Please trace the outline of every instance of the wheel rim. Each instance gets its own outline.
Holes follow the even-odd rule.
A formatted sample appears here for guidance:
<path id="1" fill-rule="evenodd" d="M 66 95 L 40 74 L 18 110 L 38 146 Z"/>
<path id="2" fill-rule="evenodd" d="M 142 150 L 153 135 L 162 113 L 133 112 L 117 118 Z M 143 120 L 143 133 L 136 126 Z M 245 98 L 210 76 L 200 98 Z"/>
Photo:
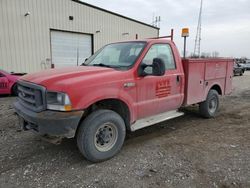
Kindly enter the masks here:
<path id="1" fill-rule="evenodd" d="M 211 114 L 215 113 L 217 109 L 218 104 L 217 101 L 216 97 L 213 97 L 209 102 L 209 110 Z"/>
<path id="2" fill-rule="evenodd" d="M 118 136 L 118 130 L 116 126 L 112 123 L 109 122 L 102 125 L 97 129 L 94 140 L 95 146 L 98 151 L 103 152 L 110 151 L 108 150 L 112 149 L 115 144 L 116 144 Z"/>

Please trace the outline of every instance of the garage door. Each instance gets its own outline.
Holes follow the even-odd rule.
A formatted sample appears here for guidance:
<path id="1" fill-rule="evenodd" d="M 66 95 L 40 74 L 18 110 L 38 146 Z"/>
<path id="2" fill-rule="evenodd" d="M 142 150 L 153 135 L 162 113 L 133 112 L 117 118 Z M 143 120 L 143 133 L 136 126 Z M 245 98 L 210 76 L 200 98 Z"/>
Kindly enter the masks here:
<path id="1" fill-rule="evenodd" d="M 85 59 L 90 57 L 92 53 L 92 36 L 90 35 L 74 33 L 57 31 L 51 31 L 51 46 L 52 60 L 52 64 L 54 64 L 55 68 L 70 66 L 76 66 L 80 65 L 84 63 Z"/>

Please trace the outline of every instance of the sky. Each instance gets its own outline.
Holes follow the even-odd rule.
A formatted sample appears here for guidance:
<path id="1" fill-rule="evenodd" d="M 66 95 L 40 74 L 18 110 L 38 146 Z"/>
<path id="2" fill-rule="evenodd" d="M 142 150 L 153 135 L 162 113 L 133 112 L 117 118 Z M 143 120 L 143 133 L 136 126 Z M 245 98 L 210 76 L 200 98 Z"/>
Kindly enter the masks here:
<path id="1" fill-rule="evenodd" d="M 210 53 L 217 51 L 223 57 L 246 57 L 250 58 L 250 0 L 204 0 L 203 4 L 201 46 L 201 52 Z M 198 21 L 200 4 L 200 0 L 162 0 L 158 1 L 146 0 L 98 0 L 83 0 L 83 1 L 94 5 L 146 23 L 151 24 L 154 16 L 161 16 L 160 31 L 160 36 L 169 35 L 171 28 L 175 29 L 175 41 L 181 53 L 183 50 L 183 38 L 181 38 L 181 29 L 187 26 L 190 30 L 190 36 L 187 40 L 187 50 L 189 54 L 193 52 Z"/>

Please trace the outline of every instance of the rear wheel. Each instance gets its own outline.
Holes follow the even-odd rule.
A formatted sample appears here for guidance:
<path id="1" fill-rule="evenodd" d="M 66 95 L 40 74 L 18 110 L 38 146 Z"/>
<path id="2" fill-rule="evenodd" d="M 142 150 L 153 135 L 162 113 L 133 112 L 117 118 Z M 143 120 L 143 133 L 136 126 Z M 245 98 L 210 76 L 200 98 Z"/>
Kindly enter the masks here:
<path id="1" fill-rule="evenodd" d="M 97 110 L 89 115 L 81 124 L 78 131 L 77 136 L 77 144 L 80 151 L 84 156 L 87 160 L 94 162 L 100 162 L 108 159 L 112 157 L 117 154 L 120 150 L 124 142 L 126 131 L 124 120 L 120 116 L 120 115 L 113 111 L 109 110 Z"/>
<path id="2" fill-rule="evenodd" d="M 201 115 L 206 118 L 210 118 L 215 117 L 216 114 L 218 110 L 219 106 L 219 95 L 217 91 L 215 90 L 210 90 L 207 97 L 206 101 L 202 102 L 199 106 L 199 110 Z"/>
<path id="3" fill-rule="evenodd" d="M 240 74 L 241 77 L 243 75 L 243 71 L 241 69 Z"/>

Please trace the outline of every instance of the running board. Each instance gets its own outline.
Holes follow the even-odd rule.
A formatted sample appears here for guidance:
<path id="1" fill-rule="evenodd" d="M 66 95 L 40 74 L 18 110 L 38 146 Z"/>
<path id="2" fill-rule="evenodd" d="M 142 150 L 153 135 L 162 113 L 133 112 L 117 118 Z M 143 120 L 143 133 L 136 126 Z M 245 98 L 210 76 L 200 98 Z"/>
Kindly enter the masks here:
<path id="1" fill-rule="evenodd" d="M 184 113 L 183 112 L 179 112 L 175 110 L 174 111 L 170 111 L 160 114 L 146 118 L 136 121 L 135 123 L 131 125 L 131 131 L 135 131 L 152 125 L 168 120 L 184 115 Z"/>

